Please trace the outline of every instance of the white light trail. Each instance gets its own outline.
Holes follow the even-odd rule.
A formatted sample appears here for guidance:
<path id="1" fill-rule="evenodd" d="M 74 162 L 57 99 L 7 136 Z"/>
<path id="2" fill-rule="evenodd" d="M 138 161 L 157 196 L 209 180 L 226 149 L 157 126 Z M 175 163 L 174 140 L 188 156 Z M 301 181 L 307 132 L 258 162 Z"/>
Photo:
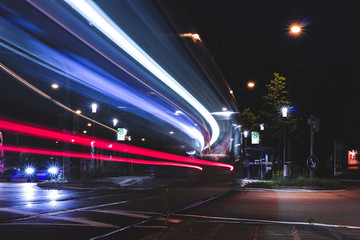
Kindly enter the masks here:
<path id="1" fill-rule="evenodd" d="M 183 87 L 169 74 L 142 49 L 123 31 L 92 1 L 86 0 L 65 0 L 70 6 L 104 34 L 116 44 L 131 56 L 164 83 L 183 98 L 185 100 L 193 107 L 204 117 L 211 127 L 212 131 L 212 135 L 210 141 L 210 146 L 218 139 L 220 132 L 219 127 L 216 121 L 208 110 Z"/>

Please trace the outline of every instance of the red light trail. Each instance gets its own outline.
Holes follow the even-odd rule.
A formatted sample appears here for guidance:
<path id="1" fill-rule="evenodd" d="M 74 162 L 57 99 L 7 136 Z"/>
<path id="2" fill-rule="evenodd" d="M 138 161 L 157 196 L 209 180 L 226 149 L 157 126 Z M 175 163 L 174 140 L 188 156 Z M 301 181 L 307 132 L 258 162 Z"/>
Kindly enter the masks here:
<path id="1" fill-rule="evenodd" d="M 223 167 L 227 168 L 231 171 L 233 170 L 233 166 L 229 164 L 222 163 L 209 161 L 200 159 L 195 159 L 191 158 L 158 151 L 134 146 L 118 143 L 98 138 L 91 138 L 84 135 L 42 127 L 33 125 L 33 126 L 16 123 L 0 119 L 0 129 L 11 132 L 21 134 L 42 138 L 59 141 L 86 146 L 91 146 L 91 143 L 94 142 L 94 146 L 98 148 L 116 151 L 155 158 L 187 163 L 192 164 L 204 165 L 218 167 Z"/>
<path id="2" fill-rule="evenodd" d="M 200 170 L 203 170 L 203 168 L 199 166 L 193 165 L 174 162 L 158 161 L 154 161 L 138 159 L 133 159 L 103 155 L 92 155 L 87 153 L 71 152 L 67 152 L 55 150 L 46 150 L 42 149 L 30 148 L 10 146 L 6 145 L 7 146 L 3 146 L 4 151 L 20 152 L 36 154 L 42 155 L 63 156 L 78 158 L 87 159 L 94 159 L 108 161 L 124 162 L 137 164 L 152 165 L 170 166 L 181 167 L 192 168 Z"/>

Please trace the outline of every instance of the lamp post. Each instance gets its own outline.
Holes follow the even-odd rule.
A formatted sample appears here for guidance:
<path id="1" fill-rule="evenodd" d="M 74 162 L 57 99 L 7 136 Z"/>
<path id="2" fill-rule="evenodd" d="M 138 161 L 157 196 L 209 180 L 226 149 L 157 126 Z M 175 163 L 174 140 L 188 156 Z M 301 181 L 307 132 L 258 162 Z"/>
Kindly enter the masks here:
<path id="1" fill-rule="evenodd" d="M 288 107 L 282 107 L 281 109 L 283 124 L 283 179 L 284 177 L 284 180 L 287 175 L 287 167 L 285 161 L 286 163 L 286 121 L 288 114 Z"/>
<path id="2" fill-rule="evenodd" d="M 263 144 L 263 132 L 265 128 L 264 127 L 264 123 L 261 123 L 260 126 L 260 133 L 261 131 L 260 138 L 260 178 L 263 179 L 263 161 L 262 163 L 263 159 L 263 148 L 262 150 Z"/>
<path id="3" fill-rule="evenodd" d="M 247 149 L 247 140 L 249 133 L 249 131 L 248 130 L 244 130 L 244 132 L 243 132 L 245 144 L 244 145 L 245 149 L 244 150 L 245 158 L 247 174 L 246 178 L 249 178 L 249 168 L 248 163 L 247 152 L 246 147 Z"/>
<path id="4" fill-rule="evenodd" d="M 93 139 L 91 143 L 91 152 L 92 158 L 90 162 L 90 176 L 93 177 L 95 176 L 95 161 L 94 156 L 96 152 L 95 147 L 95 129 L 96 127 L 95 122 L 93 122 L 92 129 L 92 133 Z M 92 103 L 91 105 L 91 109 L 93 116 L 93 120 L 95 120 L 98 107 L 97 103 Z"/>

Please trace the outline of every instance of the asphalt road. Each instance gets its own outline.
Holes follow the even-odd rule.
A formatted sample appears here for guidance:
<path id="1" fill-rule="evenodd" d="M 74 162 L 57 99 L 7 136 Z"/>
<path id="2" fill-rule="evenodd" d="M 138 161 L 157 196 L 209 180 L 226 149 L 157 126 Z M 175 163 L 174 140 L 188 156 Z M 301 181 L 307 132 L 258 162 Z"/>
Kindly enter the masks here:
<path id="1" fill-rule="evenodd" d="M 360 188 L 356 186 L 349 186 L 346 190 L 332 191 L 274 190 L 265 190 L 253 189 L 234 191 L 229 181 L 202 181 L 181 184 L 170 187 L 168 194 L 164 188 L 132 191 L 113 188 L 105 189 L 44 189 L 37 187 L 35 183 L 0 183 L 0 239 L 126 239 L 284 239 L 360 239 Z M 168 220 L 163 214 L 167 212 L 172 212 Z"/>

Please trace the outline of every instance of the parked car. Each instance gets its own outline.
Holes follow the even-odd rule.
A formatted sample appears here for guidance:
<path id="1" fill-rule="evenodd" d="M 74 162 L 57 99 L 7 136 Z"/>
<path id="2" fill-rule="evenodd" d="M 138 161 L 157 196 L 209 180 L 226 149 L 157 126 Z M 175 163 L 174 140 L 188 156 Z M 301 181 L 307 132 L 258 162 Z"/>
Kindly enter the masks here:
<path id="1" fill-rule="evenodd" d="M 0 173 L 0 181 L 5 181 L 9 182 L 14 181 L 21 179 L 22 175 L 20 169 L 15 167 L 11 167 L 13 168 L 6 168 L 4 172 L 2 173 Z"/>

